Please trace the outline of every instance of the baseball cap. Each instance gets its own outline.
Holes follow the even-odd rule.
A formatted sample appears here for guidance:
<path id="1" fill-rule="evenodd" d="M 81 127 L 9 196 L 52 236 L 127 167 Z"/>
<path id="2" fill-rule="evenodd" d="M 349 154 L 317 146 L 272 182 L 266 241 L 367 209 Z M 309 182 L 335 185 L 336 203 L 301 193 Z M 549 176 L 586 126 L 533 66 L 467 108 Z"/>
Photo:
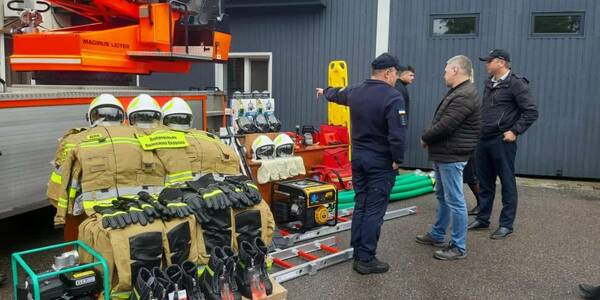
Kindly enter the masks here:
<path id="1" fill-rule="evenodd" d="M 506 50 L 500 49 L 493 49 L 495 50 L 491 50 L 486 57 L 479 57 L 479 60 L 482 61 L 488 61 L 494 58 L 496 58 L 501 59 L 505 61 L 510 62 L 510 55 Z"/>
<path id="2" fill-rule="evenodd" d="M 376 58 L 372 61 L 371 66 L 374 69 L 386 69 L 392 67 L 393 67 L 397 70 L 400 70 L 400 66 L 398 58 L 388 53 L 383 53 Z"/>

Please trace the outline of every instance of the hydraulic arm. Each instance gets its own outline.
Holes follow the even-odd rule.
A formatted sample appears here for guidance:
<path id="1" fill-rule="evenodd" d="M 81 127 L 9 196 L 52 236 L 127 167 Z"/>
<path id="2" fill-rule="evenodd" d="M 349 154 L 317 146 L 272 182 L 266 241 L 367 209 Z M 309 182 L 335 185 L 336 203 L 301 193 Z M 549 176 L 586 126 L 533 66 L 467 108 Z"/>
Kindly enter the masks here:
<path id="1" fill-rule="evenodd" d="M 160 0 L 156 1 L 132 0 L 53 0 L 42 1 L 22 0 L 10 0 L 8 4 L 9 9 L 21 10 L 21 28 L 14 33 L 13 54 L 10 58 L 11 68 L 16 71 L 77 71 L 114 72 L 136 74 L 148 74 L 154 72 L 188 72 L 193 61 L 223 62 L 227 60 L 231 38 L 229 30 L 228 17 L 223 11 L 221 0 Z M 37 8 L 48 9 L 58 7 L 91 20 L 88 24 L 50 30 L 43 30 L 40 25 L 43 21 Z"/>

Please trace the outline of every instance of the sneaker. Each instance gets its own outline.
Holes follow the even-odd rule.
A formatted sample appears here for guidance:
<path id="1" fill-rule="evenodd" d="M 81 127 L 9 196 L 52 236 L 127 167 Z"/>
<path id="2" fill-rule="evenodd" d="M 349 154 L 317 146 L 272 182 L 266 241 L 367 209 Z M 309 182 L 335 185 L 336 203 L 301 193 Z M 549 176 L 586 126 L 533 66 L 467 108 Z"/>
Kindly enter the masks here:
<path id="1" fill-rule="evenodd" d="M 430 232 L 427 233 L 422 235 L 417 235 L 415 239 L 417 243 L 423 244 L 426 245 L 430 245 L 439 248 L 443 248 L 447 246 L 447 243 L 444 241 L 438 241 L 434 239 Z"/>
<path id="2" fill-rule="evenodd" d="M 390 267 L 387 263 L 380 261 L 376 258 L 374 258 L 368 262 L 358 261 L 360 260 L 355 260 L 353 264 L 353 269 L 360 274 L 364 275 L 373 273 L 375 274 L 388 272 Z"/>
<path id="3" fill-rule="evenodd" d="M 454 245 L 450 245 L 445 248 L 440 250 L 435 251 L 433 257 L 440 260 L 448 260 L 448 261 L 452 260 L 465 259 L 467 255 L 461 251 L 455 246 Z"/>

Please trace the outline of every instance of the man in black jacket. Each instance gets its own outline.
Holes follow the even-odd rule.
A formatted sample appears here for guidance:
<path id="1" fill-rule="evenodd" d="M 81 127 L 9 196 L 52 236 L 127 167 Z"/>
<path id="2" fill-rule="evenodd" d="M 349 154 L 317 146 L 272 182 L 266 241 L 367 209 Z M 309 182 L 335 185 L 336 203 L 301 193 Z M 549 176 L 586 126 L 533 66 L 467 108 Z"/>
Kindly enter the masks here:
<path id="1" fill-rule="evenodd" d="M 522 135 L 534 122 L 538 117 L 537 106 L 529 93 L 528 80 L 524 77 L 511 71 L 510 66 L 510 56 L 507 51 L 500 49 L 494 49 L 487 56 L 479 59 L 486 62 L 486 70 L 491 76 L 485 83 L 482 106 L 483 124 L 481 139 L 477 149 L 477 170 L 480 183 L 480 212 L 476 219 L 469 225 L 469 229 L 484 229 L 489 227 L 489 220 L 492 210 L 496 187 L 496 177 L 500 177 L 502 188 L 502 199 L 503 207 L 500 217 L 500 227 L 489 237 L 493 239 L 502 239 L 513 232 L 513 224 L 516 216 L 517 204 L 517 190 L 514 172 L 514 164 L 517 148 L 516 140 L 518 135 Z"/>
<path id="2" fill-rule="evenodd" d="M 412 84 L 415 78 L 415 70 L 412 66 L 408 65 L 400 65 L 399 77 L 395 84 L 395 88 L 401 93 L 404 99 L 404 105 L 406 113 L 406 117 L 409 118 L 410 111 L 409 106 L 410 108 L 410 98 L 409 93 L 407 87 L 410 84 Z"/>
<path id="3" fill-rule="evenodd" d="M 431 125 L 421 137 L 421 143 L 423 147 L 428 149 L 429 159 L 433 161 L 436 178 L 436 197 L 438 201 L 437 218 L 430 232 L 416 237 L 418 243 L 444 248 L 433 253 L 435 258 L 443 260 L 455 260 L 465 258 L 467 254 L 466 243 L 468 216 L 463 190 L 463 169 L 478 143 L 481 124 L 481 101 L 475 86 L 471 81 L 472 69 L 472 64 L 469 58 L 460 54 L 448 60 L 445 70 L 444 78 L 447 86 L 451 88 L 438 106 Z M 451 243 L 445 244 L 446 229 L 452 221 Z"/>
<path id="4" fill-rule="evenodd" d="M 385 52 L 371 63 L 372 71 L 371 77 L 362 83 L 344 88 L 317 88 L 317 97 L 324 94 L 327 100 L 350 107 L 352 151 L 352 165 L 353 187 L 356 194 L 351 229 L 351 244 L 354 249 L 354 270 L 361 274 L 384 273 L 389 270 L 389 264 L 380 261 L 375 257 L 381 227 L 388 203 L 388 198 L 394 183 L 398 168 L 403 160 L 406 131 L 406 113 L 402 96 L 393 86 L 397 79 L 399 66 L 397 58 Z"/>

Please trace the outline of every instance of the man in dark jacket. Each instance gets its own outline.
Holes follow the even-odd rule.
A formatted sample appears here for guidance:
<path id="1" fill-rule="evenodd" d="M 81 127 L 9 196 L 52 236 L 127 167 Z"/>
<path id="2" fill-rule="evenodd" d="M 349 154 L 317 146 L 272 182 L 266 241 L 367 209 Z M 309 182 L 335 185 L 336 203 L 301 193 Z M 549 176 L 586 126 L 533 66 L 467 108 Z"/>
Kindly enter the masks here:
<path id="1" fill-rule="evenodd" d="M 481 102 L 475 86 L 471 81 L 472 69 L 472 64 L 469 58 L 460 54 L 448 60 L 445 70 L 444 78 L 447 85 L 450 89 L 437 108 L 431 125 L 421 137 L 421 143 L 423 147 L 428 149 L 429 159 L 433 161 L 436 178 L 436 197 L 438 201 L 437 219 L 430 232 L 416 237 L 418 243 L 444 248 L 433 253 L 435 258 L 443 260 L 455 260 L 465 258 L 467 254 L 466 243 L 468 216 L 463 190 L 463 169 L 478 143 L 481 124 Z M 452 222 L 451 243 L 445 244 L 445 234 L 450 221 Z"/>
<path id="2" fill-rule="evenodd" d="M 410 108 L 410 98 L 409 93 L 407 87 L 410 84 L 412 84 L 415 78 L 415 70 L 412 66 L 408 65 L 400 65 L 399 77 L 395 84 L 395 88 L 401 93 L 404 99 L 404 104 L 407 118 L 409 118 L 410 111 L 409 106 Z"/>
<path id="3" fill-rule="evenodd" d="M 406 113 L 402 96 L 393 86 L 397 79 L 399 66 L 397 58 L 385 52 L 372 62 L 372 77 L 360 84 L 342 88 L 317 89 L 317 97 L 324 94 L 327 100 L 350 107 L 352 154 L 352 164 L 353 186 L 356 195 L 351 228 L 351 244 L 354 248 L 354 260 L 353 269 L 361 274 L 382 273 L 389 271 L 389 264 L 379 261 L 375 255 L 381 227 L 388 203 L 388 198 L 394 183 L 398 168 L 404 157 L 406 126 Z"/>
<path id="4" fill-rule="evenodd" d="M 510 56 L 507 51 L 500 49 L 494 49 L 487 56 L 479 59 L 486 62 L 486 70 L 492 76 L 485 82 L 482 105 L 483 126 L 481 139 L 477 149 L 477 170 L 480 183 L 480 211 L 476 219 L 469 225 L 469 229 L 484 229 L 489 227 L 489 220 L 492 210 L 496 189 L 496 177 L 500 177 L 502 188 L 502 198 L 503 208 L 500 215 L 500 227 L 489 237 L 493 239 L 502 239 L 512 233 L 517 207 L 517 193 L 516 180 L 514 174 L 514 164 L 517 148 L 517 136 L 522 135 L 534 122 L 538 117 L 537 106 L 529 93 L 528 80 L 523 76 L 513 73 L 510 68 Z"/>

